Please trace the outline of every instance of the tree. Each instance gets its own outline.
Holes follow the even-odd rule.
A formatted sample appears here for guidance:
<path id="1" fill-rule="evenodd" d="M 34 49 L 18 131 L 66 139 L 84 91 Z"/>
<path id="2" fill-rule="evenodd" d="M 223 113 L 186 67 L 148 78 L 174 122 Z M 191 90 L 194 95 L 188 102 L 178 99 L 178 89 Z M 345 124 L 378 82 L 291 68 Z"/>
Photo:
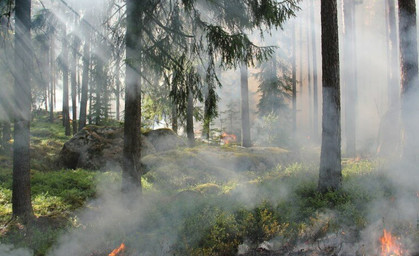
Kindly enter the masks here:
<path id="1" fill-rule="evenodd" d="M 141 41 L 143 21 L 143 12 L 145 1 L 127 0 L 127 13 L 126 20 L 127 24 L 126 35 L 126 60 L 125 95 L 124 139 L 123 154 L 122 187 L 122 191 L 127 192 L 137 191 L 141 193 L 141 180 L 142 170 L 140 162 L 141 153 L 140 150 L 141 146 L 140 139 L 141 115 L 141 70 L 140 66 L 141 62 Z"/>
<path id="2" fill-rule="evenodd" d="M 403 158 L 411 163 L 415 163 L 417 158 L 417 151 L 418 139 L 416 135 L 418 128 L 417 115 L 419 94 L 418 75 L 418 57 L 417 42 L 416 7 L 415 0 L 399 0 L 399 30 L 401 69 L 401 111 L 404 133 Z"/>
<path id="3" fill-rule="evenodd" d="M 69 106 L 69 90 L 68 79 L 69 75 L 68 66 L 68 46 L 67 39 L 66 26 L 67 25 L 63 24 L 62 39 L 62 43 L 61 62 L 63 78 L 63 105 L 62 110 L 63 120 L 63 124 L 65 128 L 65 134 L 66 136 L 70 136 L 71 132 L 70 127 Z"/>
<path id="4" fill-rule="evenodd" d="M 343 0 L 344 20 L 344 59 L 344 79 L 343 79 L 345 87 L 345 124 L 346 146 L 346 155 L 349 157 L 356 157 L 356 127 L 357 95 L 356 61 L 355 20 L 355 6 L 356 4 L 354 0 Z"/>
<path id="5" fill-rule="evenodd" d="M 341 130 L 340 115 L 341 111 L 340 100 L 340 81 L 338 23 L 337 10 L 337 0 L 321 0 L 321 18 L 322 40 L 322 74 L 323 111 L 322 128 L 322 140 L 318 187 L 319 191 L 324 192 L 331 190 L 338 190 L 341 186 L 342 175 L 341 166 Z"/>
<path id="6" fill-rule="evenodd" d="M 244 63 L 240 66 L 241 80 L 241 124 L 242 122 L 241 130 L 241 145 L 244 147 L 251 147 L 250 123 L 249 105 L 248 86 L 248 70 L 247 65 L 248 64 Z"/>
<path id="7" fill-rule="evenodd" d="M 85 42 L 83 50 L 83 66 L 82 83 L 81 96 L 80 107 L 79 126 L 79 130 L 83 129 L 86 125 L 87 117 L 87 108 L 88 94 L 89 78 L 90 56 L 90 37 L 87 35 L 85 39 Z"/>
<path id="8" fill-rule="evenodd" d="M 318 137 L 318 115 L 319 117 L 318 110 L 318 90 L 317 61 L 317 57 L 316 36 L 316 27 L 314 21 L 314 0 L 311 0 L 310 5 L 310 22 L 312 26 L 311 33 L 312 58 L 313 66 L 313 138 L 317 143 Z"/>
<path id="9" fill-rule="evenodd" d="M 71 76 L 71 87 L 72 109 L 72 134 L 76 134 L 78 130 L 77 123 L 77 78 L 76 80 L 77 74 L 78 52 L 80 41 L 75 32 L 76 31 L 73 31 L 72 36 L 72 47 L 71 45 L 72 53 L 71 62 L 70 66 Z M 74 26 L 76 26 L 76 19 L 74 22 Z"/>
<path id="10" fill-rule="evenodd" d="M 15 7 L 16 27 L 15 38 L 15 109 L 14 132 L 13 155 L 13 175 L 12 198 L 12 206 L 13 216 L 22 218 L 25 221 L 29 221 L 33 216 L 33 209 L 31 203 L 30 168 L 30 131 L 31 109 L 31 89 L 30 78 L 32 57 L 31 40 L 31 0 L 15 0 Z"/>

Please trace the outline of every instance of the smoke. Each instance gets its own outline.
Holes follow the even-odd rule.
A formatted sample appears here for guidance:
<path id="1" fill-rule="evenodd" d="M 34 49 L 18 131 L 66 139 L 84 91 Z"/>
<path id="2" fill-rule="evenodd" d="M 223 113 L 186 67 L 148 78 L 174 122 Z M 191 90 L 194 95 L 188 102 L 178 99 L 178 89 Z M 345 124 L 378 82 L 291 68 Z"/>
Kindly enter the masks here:
<path id="1" fill-rule="evenodd" d="M 13 247 L 15 246 L 11 245 L 0 244 L 0 255 L 9 256 L 32 256 L 33 254 L 32 252 L 27 249 L 21 248 L 15 248 Z"/>

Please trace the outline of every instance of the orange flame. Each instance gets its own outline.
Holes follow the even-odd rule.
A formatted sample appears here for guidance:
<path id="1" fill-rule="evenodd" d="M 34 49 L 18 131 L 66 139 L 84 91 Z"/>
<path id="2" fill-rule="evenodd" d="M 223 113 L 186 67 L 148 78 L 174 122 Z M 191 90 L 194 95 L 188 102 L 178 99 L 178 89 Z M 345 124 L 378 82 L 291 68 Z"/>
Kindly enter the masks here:
<path id="1" fill-rule="evenodd" d="M 221 138 L 226 145 L 227 143 L 227 145 L 231 143 L 231 142 L 235 142 L 237 139 L 236 135 L 232 134 L 229 134 L 225 132 L 223 134 L 222 132 Z"/>
<path id="2" fill-rule="evenodd" d="M 122 243 L 121 244 L 118 248 L 113 250 L 108 256 L 116 256 L 121 252 L 125 250 L 125 245 L 126 244 Z"/>
<path id="3" fill-rule="evenodd" d="M 380 239 L 381 247 L 381 256 L 399 256 L 403 255 L 403 251 L 401 247 L 400 243 L 396 237 L 392 236 L 392 234 L 385 229 L 384 228 L 383 235 Z"/>

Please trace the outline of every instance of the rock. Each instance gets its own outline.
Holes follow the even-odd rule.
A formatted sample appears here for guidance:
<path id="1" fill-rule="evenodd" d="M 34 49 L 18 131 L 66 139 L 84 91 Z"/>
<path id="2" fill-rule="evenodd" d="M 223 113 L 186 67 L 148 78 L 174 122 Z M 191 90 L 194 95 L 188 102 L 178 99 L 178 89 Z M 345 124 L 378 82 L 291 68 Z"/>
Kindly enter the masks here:
<path id="1" fill-rule="evenodd" d="M 179 147 L 183 147 L 187 145 L 186 144 L 185 140 L 179 137 L 173 130 L 165 128 L 161 129 L 158 129 L 149 131 L 145 133 L 144 134 L 144 135 L 152 145 L 153 145 L 157 152 L 161 152 L 175 149 Z"/>
<path id="2" fill-rule="evenodd" d="M 109 127 L 87 126 L 76 134 L 69 141 L 65 143 L 62 149 L 58 160 L 61 167 L 73 169 L 79 168 L 92 169 L 96 170 L 99 169 L 120 168 L 122 161 L 123 139 L 123 127 Z M 142 144 L 141 152 L 142 156 L 155 153 L 156 151 L 161 152 L 185 145 L 184 141 L 180 138 L 172 131 L 168 129 L 160 129 L 155 131 L 151 131 L 146 134 L 141 136 Z"/>

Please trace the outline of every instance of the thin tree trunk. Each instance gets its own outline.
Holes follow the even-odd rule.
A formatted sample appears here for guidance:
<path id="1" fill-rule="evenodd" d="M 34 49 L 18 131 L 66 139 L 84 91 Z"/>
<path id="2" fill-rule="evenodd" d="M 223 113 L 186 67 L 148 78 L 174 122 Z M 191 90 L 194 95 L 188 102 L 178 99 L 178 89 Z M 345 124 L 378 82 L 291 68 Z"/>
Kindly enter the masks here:
<path id="1" fill-rule="evenodd" d="M 345 124 L 346 146 L 346 153 L 348 157 L 356 157 L 356 120 L 357 98 L 356 69 L 356 62 L 355 31 L 355 4 L 353 0 L 343 0 L 344 20 L 344 64 L 345 76 L 344 74 L 345 94 Z"/>
<path id="2" fill-rule="evenodd" d="M 102 86 L 104 86 L 102 82 L 103 82 L 102 76 L 103 74 L 103 63 L 99 56 L 96 56 L 96 77 L 95 81 L 96 89 L 95 87 L 96 95 L 94 107 L 95 109 L 95 124 L 98 125 L 100 124 L 101 115 L 102 99 Z"/>
<path id="3" fill-rule="evenodd" d="M 31 109 L 31 91 L 30 78 L 32 58 L 30 29 L 31 23 L 31 0 L 15 0 L 16 29 L 15 32 L 15 74 L 17 74 L 15 77 L 15 108 L 16 112 L 15 116 L 14 127 L 13 162 L 12 208 L 13 216 L 22 218 L 26 222 L 33 218 L 33 209 L 31 203 L 30 165 L 30 131 Z"/>
<path id="4" fill-rule="evenodd" d="M 141 67 L 141 53 L 139 53 L 141 46 L 142 8 L 142 1 L 127 0 L 127 11 L 126 50 L 127 63 L 126 68 L 126 75 L 125 84 L 126 82 L 125 105 L 124 132 L 123 161 L 122 180 L 122 191 L 128 193 L 137 192 L 141 194 L 142 187 L 141 178 L 143 172 L 140 161 L 141 155 L 141 129 Z"/>
<path id="5" fill-rule="evenodd" d="M 77 59 L 78 39 L 77 39 L 75 34 L 73 34 L 72 52 L 71 65 L 70 69 L 71 71 L 71 87 L 72 107 L 72 130 L 73 134 L 76 134 L 78 129 L 77 124 Z"/>
<path id="6" fill-rule="evenodd" d="M 80 106 L 80 111 L 79 130 L 81 130 L 86 126 L 87 112 L 88 90 L 89 77 L 90 55 L 90 43 L 89 38 L 86 38 L 86 40 L 83 51 L 83 68 L 82 83 L 82 87 L 81 91 L 82 91 Z"/>
<path id="7" fill-rule="evenodd" d="M 308 98 L 309 96 L 308 103 L 309 105 L 308 108 L 309 127 L 310 131 L 310 137 L 313 137 L 313 133 L 312 129 L 313 125 L 313 109 L 312 111 L 313 104 L 312 89 L 311 91 L 312 86 L 311 77 L 311 71 L 310 50 L 310 36 L 311 24 L 310 17 L 307 17 L 307 21 L 308 23 L 306 32 L 307 42 L 307 78 Z M 310 8 L 308 1 L 307 4 L 308 8 Z"/>
<path id="8" fill-rule="evenodd" d="M 241 131 L 241 145 L 244 147 L 251 147 L 250 121 L 249 106 L 248 83 L 248 73 L 247 64 L 243 63 L 240 68 L 241 76 Z"/>
<path id="9" fill-rule="evenodd" d="M 120 92 L 121 88 L 120 75 L 120 54 L 118 53 L 116 57 L 116 61 L 115 78 L 116 88 L 115 92 L 116 102 L 116 120 L 120 121 Z"/>
<path id="10" fill-rule="evenodd" d="M 192 87 L 192 83 L 193 82 L 189 81 L 188 87 L 188 93 L 187 112 L 187 121 L 186 126 L 187 136 L 189 144 L 189 146 L 193 147 L 195 143 L 194 130 L 193 116 L 194 106 L 194 100 Z"/>
<path id="11" fill-rule="evenodd" d="M 387 0 L 387 4 L 388 8 L 387 12 L 388 22 L 388 26 L 389 48 L 389 64 L 390 62 L 388 73 L 390 77 L 389 80 L 388 89 L 389 105 L 395 107 L 393 108 L 399 109 L 400 103 L 400 83 L 399 68 L 400 66 L 398 52 L 399 48 L 398 45 L 397 36 L 396 5 L 396 0 Z"/>
<path id="12" fill-rule="evenodd" d="M 417 38 L 416 11 L 416 7 L 415 0 L 399 0 L 399 30 L 401 69 L 401 110 L 404 132 L 403 158 L 411 164 L 417 163 L 417 156 L 419 141 L 417 134 L 419 129 L 417 119 L 418 100 L 419 96 L 418 73 L 418 61 Z"/>
<path id="13" fill-rule="evenodd" d="M 314 0 L 311 0 L 310 17 L 312 27 L 311 34 L 312 57 L 313 67 L 313 122 L 313 140 L 317 142 L 319 134 L 318 129 L 318 121 L 319 117 L 318 108 L 318 91 L 317 60 L 317 54 L 316 33 L 316 29 L 314 15 Z"/>
<path id="14" fill-rule="evenodd" d="M 50 66 L 49 65 L 50 71 L 50 77 L 49 75 L 50 81 L 50 91 L 49 106 L 50 114 L 49 118 L 50 122 L 53 122 L 54 120 L 54 97 L 55 77 L 55 51 L 54 46 L 55 48 L 54 41 L 54 35 L 51 35 L 50 44 L 50 58 L 49 62 Z"/>
<path id="15" fill-rule="evenodd" d="M 177 135 L 178 131 L 178 116 L 176 102 L 174 96 L 172 100 L 172 110 L 171 108 L 172 116 L 172 129 Z M 175 84 L 176 83 L 172 83 L 172 87 L 171 90 L 173 94 L 174 95 L 178 94 L 177 93 L 177 88 Z"/>
<path id="16" fill-rule="evenodd" d="M 297 44 L 295 35 L 296 33 L 296 28 L 295 23 L 293 23 L 292 28 L 292 52 L 293 56 L 292 57 L 292 123 L 293 135 L 293 139 L 295 139 L 296 131 L 297 127 L 296 120 L 296 115 L 297 111 L 296 106 L 297 86 L 296 73 L 296 44 Z"/>
<path id="17" fill-rule="evenodd" d="M 339 56 L 338 20 L 337 11 L 337 0 L 321 0 L 321 16 L 322 38 L 322 69 L 323 107 L 322 130 L 322 140 L 318 187 L 319 191 L 324 192 L 331 190 L 338 190 L 341 186 L 342 179 L 341 162 L 341 135 L 340 116 L 341 112 L 340 99 L 340 79 Z"/>
<path id="18" fill-rule="evenodd" d="M 202 134 L 205 139 L 209 142 L 210 134 L 210 125 L 211 119 L 209 115 L 210 101 L 210 97 L 209 99 L 210 94 L 210 90 L 209 85 L 207 85 L 205 97 L 204 106 L 204 114 L 203 125 L 203 129 Z"/>
<path id="19" fill-rule="evenodd" d="M 69 137 L 71 133 L 70 128 L 69 107 L 69 98 L 68 100 L 69 95 L 68 90 L 69 90 L 68 85 L 68 51 L 66 33 L 66 29 L 65 24 L 63 30 L 62 50 L 62 54 L 63 74 L 63 124 L 65 128 L 65 135 Z"/>

